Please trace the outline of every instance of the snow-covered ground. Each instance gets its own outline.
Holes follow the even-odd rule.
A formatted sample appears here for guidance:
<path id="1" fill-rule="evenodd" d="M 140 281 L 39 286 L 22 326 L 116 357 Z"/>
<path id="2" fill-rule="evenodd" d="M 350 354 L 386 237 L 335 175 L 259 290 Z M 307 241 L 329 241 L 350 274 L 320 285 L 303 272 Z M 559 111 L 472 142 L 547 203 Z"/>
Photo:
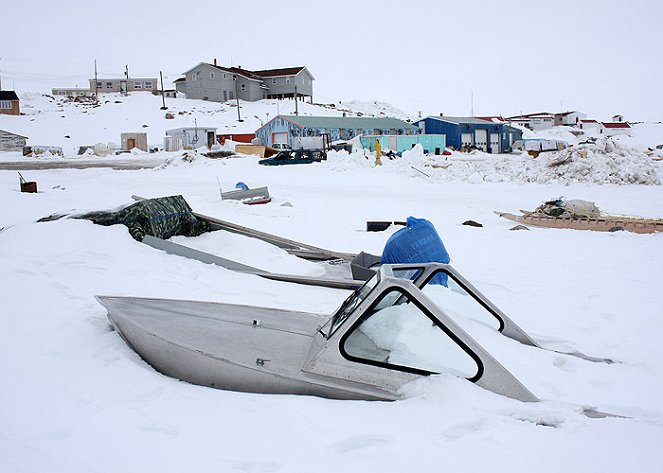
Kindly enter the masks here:
<path id="1" fill-rule="evenodd" d="M 107 472 L 134 471 L 259 472 L 418 471 L 663 472 L 663 410 L 659 396 L 663 388 L 662 293 L 663 236 L 542 229 L 508 231 L 514 225 L 493 215 L 494 210 L 532 209 L 548 198 L 563 196 L 594 201 L 603 211 L 663 218 L 663 186 L 611 184 L 553 178 L 539 182 L 521 179 L 524 156 L 479 156 L 469 163 L 454 153 L 447 168 L 413 151 L 400 160 L 386 160 L 377 168 L 371 155 L 335 153 L 325 162 L 304 166 L 262 167 L 255 157 L 183 161 L 180 153 L 159 153 L 155 159 L 172 158 L 167 165 L 148 170 L 66 169 L 21 172 L 39 185 L 38 194 L 19 193 L 17 172 L 0 170 L 0 315 L 3 329 L 0 333 L 0 472 Z M 109 326 L 105 311 L 93 298 L 98 294 L 192 299 L 287 308 L 329 315 L 347 296 L 347 291 L 279 283 L 166 254 L 135 242 L 123 226 L 103 227 L 82 220 L 34 221 L 55 212 L 111 209 L 131 202 L 131 194 L 152 197 L 180 194 L 199 212 L 336 251 L 380 253 L 394 227 L 380 233 L 366 232 L 366 221 L 425 217 L 435 225 L 456 267 L 539 343 L 615 360 L 614 364 L 597 363 L 521 345 L 486 329 L 473 334 L 523 383 L 544 402 L 524 403 L 497 395 L 452 376 L 433 376 L 406 387 L 404 400 L 393 402 L 339 401 L 300 396 L 235 393 L 195 386 L 161 375 L 140 359 Z M 145 113 L 128 114 L 112 102 L 85 114 L 74 106 L 41 101 L 27 116 L 0 120 L 0 128 L 36 137 L 38 144 L 77 146 L 119 140 L 119 133 L 147 124 L 158 145 L 166 128 L 186 125 L 194 115 L 202 127 L 207 116 L 223 127 L 233 122 L 222 118 L 237 111 L 220 104 L 176 100 L 177 110 L 197 111 L 165 121 L 158 97 L 134 95 L 144 103 Z M 196 238 L 195 246 L 229 258 L 285 273 L 320 275 L 322 269 L 255 240 L 219 233 Z M 230 190 L 240 180 L 252 187 L 268 185 L 273 202 L 253 207 L 220 200 L 218 185 Z M 593 406 L 625 418 L 590 419 L 580 414 L 580 406 Z M 589 175 L 605 172 L 608 161 L 590 157 Z M 663 176 L 661 163 L 642 161 L 647 175 Z M 14 153 L 0 153 L 0 162 L 18 159 Z M 276 111 L 261 103 L 259 117 Z M 483 223 L 483 228 L 461 225 L 469 219 Z M 663 132 L 646 140 L 663 142 Z M 544 168 L 525 171 L 534 175 Z"/>
<path id="2" fill-rule="evenodd" d="M 238 121 L 236 101 L 221 103 L 181 98 L 165 98 L 168 110 L 161 110 L 163 103 L 162 98 L 148 93 L 136 93 L 125 96 L 118 94 L 105 94 L 100 96 L 99 107 L 38 93 L 21 93 L 22 116 L 0 115 L 0 129 L 27 136 L 29 145 L 56 146 L 62 147 L 66 155 L 77 155 L 79 146 L 111 143 L 120 144 L 120 134 L 127 132 L 147 132 L 149 146 L 162 147 L 166 130 L 183 127 L 216 127 L 219 134 L 240 133 L 253 133 L 262 125 L 279 114 L 295 114 L 295 104 L 293 100 L 263 100 L 256 102 L 240 101 L 240 115 L 242 122 Z M 297 108 L 299 115 L 333 116 L 348 115 L 409 117 L 406 113 L 380 102 L 354 102 L 317 105 L 299 101 Z M 172 114 L 175 118 L 167 119 L 166 113 Z"/>

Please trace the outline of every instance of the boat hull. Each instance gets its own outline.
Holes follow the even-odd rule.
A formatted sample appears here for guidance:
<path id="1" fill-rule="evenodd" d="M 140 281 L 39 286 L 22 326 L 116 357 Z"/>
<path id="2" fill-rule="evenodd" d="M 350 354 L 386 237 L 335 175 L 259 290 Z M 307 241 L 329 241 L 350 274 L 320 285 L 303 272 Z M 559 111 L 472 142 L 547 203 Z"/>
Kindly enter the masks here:
<path id="1" fill-rule="evenodd" d="M 98 296 L 99 302 L 107 308 L 110 322 L 124 339 L 147 363 L 165 375 L 194 384 L 226 390 L 257 393 L 310 395 L 339 399 L 390 400 L 399 398 L 396 394 L 369 386 L 313 374 L 302 370 L 313 338 L 324 319 L 316 314 L 238 305 L 204 302 Z"/>

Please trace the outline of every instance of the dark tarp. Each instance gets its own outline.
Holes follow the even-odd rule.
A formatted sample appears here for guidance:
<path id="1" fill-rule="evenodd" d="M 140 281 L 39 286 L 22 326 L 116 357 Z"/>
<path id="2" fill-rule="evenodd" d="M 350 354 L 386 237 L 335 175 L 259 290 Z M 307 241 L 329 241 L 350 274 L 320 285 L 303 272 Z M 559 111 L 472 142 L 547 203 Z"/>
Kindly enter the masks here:
<path id="1" fill-rule="evenodd" d="M 197 219 L 192 213 L 192 209 L 181 195 L 172 196 L 143 200 L 114 211 L 100 211 L 79 215 L 70 215 L 70 218 L 91 220 L 93 223 L 106 226 L 121 224 L 125 225 L 134 239 L 142 241 L 145 235 L 150 235 L 164 240 L 176 235 L 195 236 L 210 231 L 210 223 Z M 62 217 L 64 215 L 53 215 L 39 220 L 43 221 L 51 221 Z"/>

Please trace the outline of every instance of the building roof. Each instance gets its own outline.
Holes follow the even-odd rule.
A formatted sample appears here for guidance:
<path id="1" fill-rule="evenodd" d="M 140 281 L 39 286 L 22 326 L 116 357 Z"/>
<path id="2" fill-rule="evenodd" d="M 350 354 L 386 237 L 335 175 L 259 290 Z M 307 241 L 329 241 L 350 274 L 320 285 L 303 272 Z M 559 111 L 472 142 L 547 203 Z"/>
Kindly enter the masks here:
<path id="1" fill-rule="evenodd" d="M 416 129 L 417 127 L 400 119 L 389 117 L 353 117 L 331 116 L 312 116 L 290 115 L 280 115 L 274 118 L 275 119 L 280 117 L 302 128 L 351 129 Z"/>
<path id="2" fill-rule="evenodd" d="M 15 91 L 0 91 L 0 100 L 19 100 L 19 99 Z"/>
<path id="3" fill-rule="evenodd" d="M 295 75 L 307 68 L 304 66 L 293 67 L 287 68 L 273 69 L 254 71 L 247 70 L 240 67 L 226 67 L 202 62 L 192 68 L 184 72 L 185 75 L 192 70 L 198 67 L 202 64 L 227 72 L 240 75 L 247 78 L 260 81 L 264 78 L 271 77 Z"/>
<path id="4" fill-rule="evenodd" d="M 508 117 L 507 116 L 507 120 L 519 120 L 537 118 L 550 117 L 551 119 L 554 115 L 548 112 L 538 112 L 536 113 L 526 114 Z"/>
<path id="5" fill-rule="evenodd" d="M 581 119 L 580 122 L 587 123 L 598 123 L 598 121 L 593 119 Z"/>
<path id="6" fill-rule="evenodd" d="M 496 122 L 495 119 L 499 122 L 504 122 L 506 121 L 504 117 L 500 115 L 495 115 L 497 116 L 478 116 L 474 118 L 476 118 L 484 120 L 491 122 Z"/>
<path id="7" fill-rule="evenodd" d="M 302 66 L 286 68 L 263 70 L 259 71 L 253 71 L 253 73 L 259 76 L 264 77 L 282 76 L 295 75 L 302 71 L 306 67 Z"/>
<path id="8" fill-rule="evenodd" d="M 494 123 L 494 122 L 484 119 L 477 117 L 464 117 L 442 116 L 429 116 L 429 118 L 456 124 L 480 124 L 484 125 Z"/>
<path id="9" fill-rule="evenodd" d="M 173 133 L 179 133 L 190 130 L 194 131 L 197 130 L 201 132 L 205 131 L 206 130 L 216 130 L 219 128 L 216 126 L 211 126 L 207 127 L 198 125 L 200 126 L 196 126 L 182 127 L 173 129 L 169 129 L 165 131 L 166 134 Z"/>
<path id="10" fill-rule="evenodd" d="M 608 128 L 631 128 L 629 124 L 626 122 L 602 122 L 603 127 Z"/>
<path id="11" fill-rule="evenodd" d="M 22 138 L 28 139 L 28 137 L 15 133 L 0 129 L 1 134 L 2 133 L 5 133 L 16 136 Z"/>

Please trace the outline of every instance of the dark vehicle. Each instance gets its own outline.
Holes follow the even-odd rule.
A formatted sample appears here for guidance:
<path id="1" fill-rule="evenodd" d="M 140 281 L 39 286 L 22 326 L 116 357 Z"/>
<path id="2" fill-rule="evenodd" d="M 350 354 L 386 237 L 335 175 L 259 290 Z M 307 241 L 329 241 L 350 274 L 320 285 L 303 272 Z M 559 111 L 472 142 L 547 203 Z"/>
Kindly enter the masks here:
<path id="1" fill-rule="evenodd" d="M 314 162 L 318 162 L 327 158 L 326 153 L 322 150 L 282 150 L 273 157 L 265 159 L 259 161 L 259 164 L 266 165 L 279 165 L 302 164 L 309 164 Z"/>

